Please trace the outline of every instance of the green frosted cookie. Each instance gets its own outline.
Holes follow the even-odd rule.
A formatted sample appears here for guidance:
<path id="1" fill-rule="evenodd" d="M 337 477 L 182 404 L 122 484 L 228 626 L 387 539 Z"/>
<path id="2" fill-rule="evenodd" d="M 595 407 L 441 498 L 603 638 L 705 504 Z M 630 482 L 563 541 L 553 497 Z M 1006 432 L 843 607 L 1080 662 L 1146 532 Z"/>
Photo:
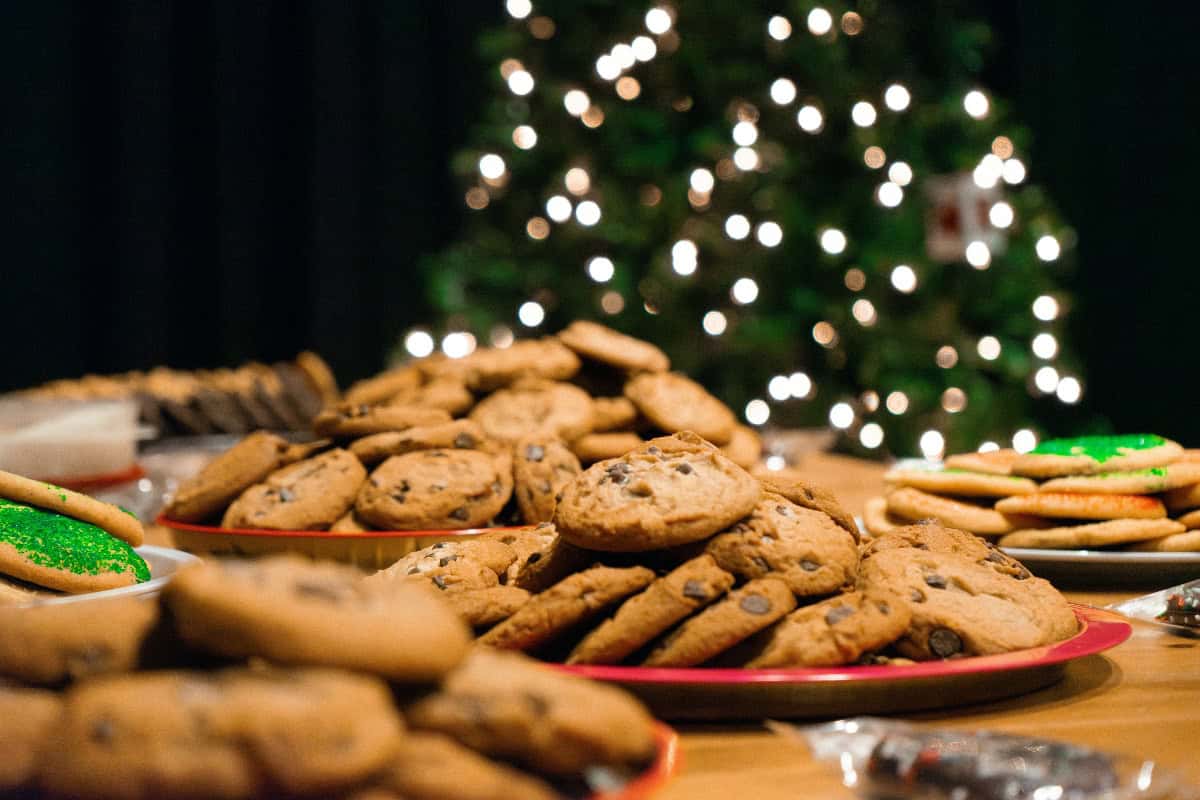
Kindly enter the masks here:
<path id="1" fill-rule="evenodd" d="M 1178 460 L 1184 451 L 1178 443 L 1153 434 L 1126 434 L 1109 436 L 1087 436 L 1065 439 L 1052 439 L 1043 442 L 1028 453 L 1016 457 L 1012 466 L 1012 474 L 1035 478 L 1045 478 L 1138 470 L 1165 466 Z"/>
<path id="2" fill-rule="evenodd" d="M 49 588 L 74 593 L 88 592 L 123 587 L 146 581 L 151 577 L 149 567 L 130 545 L 87 522 L 0 498 L 0 573 Z"/>

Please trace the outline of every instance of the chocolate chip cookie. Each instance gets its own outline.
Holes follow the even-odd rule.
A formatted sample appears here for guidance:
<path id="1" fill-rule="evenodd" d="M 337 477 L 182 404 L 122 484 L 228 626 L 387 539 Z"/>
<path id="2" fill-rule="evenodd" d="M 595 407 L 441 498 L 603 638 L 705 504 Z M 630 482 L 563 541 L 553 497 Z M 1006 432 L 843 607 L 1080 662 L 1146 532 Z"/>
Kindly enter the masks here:
<path id="1" fill-rule="evenodd" d="M 581 462 L 589 464 L 599 461 L 618 457 L 644 444 L 644 440 L 636 433 L 630 432 L 608 432 L 586 434 L 571 442 L 571 449 Z"/>
<path id="2" fill-rule="evenodd" d="M 525 764 L 553 775 L 577 775 L 585 768 L 602 765 L 640 765 L 651 759 L 655 750 L 652 717 L 638 701 L 621 690 L 551 670 L 520 655 L 476 648 L 463 665 L 448 676 L 439 691 L 406 708 L 406 716 L 413 729 L 438 731 L 481 753 Z"/>
<path id="3" fill-rule="evenodd" d="M 582 470 L 579 460 L 561 439 L 541 435 L 526 436 L 517 442 L 513 449 L 513 471 L 517 504 L 525 522 L 530 524 L 551 521 L 559 493 L 565 485 L 579 475 Z"/>
<path id="4" fill-rule="evenodd" d="M 265 481 L 249 488 L 228 507 L 221 525 L 227 528 L 282 530 L 326 530 L 349 511 L 368 475 L 359 460 L 344 449 L 335 449 L 283 468 L 269 475 Z"/>
<path id="5" fill-rule="evenodd" d="M 653 344 L 621 333 L 610 328 L 590 321 L 577 320 L 558 333 L 558 337 L 565 345 L 584 357 L 621 369 L 633 372 L 666 372 L 670 367 L 670 361 L 664 352 Z"/>
<path id="6" fill-rule="evenodd" d="M 341 439 L 356 438 L 389 431 L 402 431 L 413 427 L 443 424 L 451 421 L 451 415 L 444 410 L 418 406 L 372 406 L 364 404 L 344 403 L 321 412 L 312 422 L 317 435 Z"/>
<path id="7" fill-rule="evenodd" d="M 651 652 L 643 665 L 654 667 L 687 667 L 699 665 L 774 623 L 795 608 L 796 600 L 788 586 L 777 578 L 763 578 L 748 583 L 685 622 Z"/>
<path id="8" fill-rule="evenodd" d="M 347 389 L 343 398 L 346 403 L 353 405 L 372 405 L 383 404 L 402 393 L 418 389 L 424 382 L 423 372 L 415 365 L 407 364 L 381 373 L 370 378 L 356 382 Z"/>
<path id="9" fill-rule="evenodd" d="M 480 637 L 479 642 L 498 649 L 519 650 L 532 650 L 549 641 L 557 635 L 597 615 L 616 602 L 644 588 L 654 580 L 654 572 L 644 567 L 617 568 L 602 566 L 595 566 L 566 578 L 534 597 L 513 615 Z"/>
<path id="10" fill-rule="evenodd" d="M 383 680 L 332 670 L 268 670 L 232 669 L 215 673 L 155 672 L 85 681 L 68 693 L 52 747 L 45 751 L 40 779 L 53 796 L 100 798 L 251 798 L 259 796 L 329 796 L 350 788 L 387 766 L 402 746 L 403 726 Z"/>
<path id="11" fill-rule="evenodd" d="M 501 583 L 499 579 L 516 560 L 516 552 L 503 542 L 475 537 L 464 537 L 456 540 L 440 542 L 409 554 L 387 568 L 369 577 L 368 581 L 416 580 L 430 582 L 437 589 L 451 593 L 495 587 Z"/>
<path id="12" fill-rule="evenodd" d="M 731 410 L 698 383 L 680 373 L 642 373 L 634 377 L 626 384 L 624 393 L 637 407 L 641 414 L 660 429 L 670 432 L 691 431 L 716 445 L 727 445 L 732 438 L 737 422 Z"/>
<path id="13" fill-rule="evenodd" d="M 257 561 L 208 561 L 180 572 L 164 592 L 182 638 L 199 649 L 234 657 L 260 656 L 279 663 L 344 667 L 403 681 L 433 681 L 453 667 L 464 656 L 470 640 L 465 626 L 428 590 L 405 581 L 364 581 L 356 569 L 332 563 L 313 563 L 296 556 L 279 556 Z"/>
<path id="14" fill-rule="evenodd" d="M 354 504 L 358 515 L 370 524 L 383 530 L 466 529 L 486 525 L 504 506 L 511 494 L 511 470 L 506 473 L 491 454 L 473 450 L 439 449 L 420 451 L 391 457 L 373 471 L 359 492 Z"/>
<path id="15" fill-rule="evenodd" d="M 654 581 L 647 589 L 625 601 L 614 615 L 586 636 L 569 655 L 566 663 L 599 664 L 616 664 L 686 617 L 725 594 L 733 585 L 734 577 L 719 567 L 710 555 L 702 555 L 683 564 L 665 576 Z"/>
<path id="16" fill-rule="evenodd" d="M 496 392 L 479 402 L 469 415 L 490 437 L 507 442 L 515 442 L 526 436 L 533 435 L 553 436 L 570 441 L 588 432 L 592 425 L 592 401 L 585 391 L 572 385 L 541 380 L 524 380 Z"/>
<path id="17" fill-rule="evenodd" d="M 493 586 L 493 587 L 446 594 L 445 598 L 447 603 L 462 620 L 474 628 L 484 628 L 509 618 L 528 602 L 532 595 L 528 591 L 512 586 Z"/>
<path id="18" fill-rule="evenodd" d="M 830 594 L 853 583 L 858 564 L 858 551 L 855 539 L 824 513 L 801 507 L 774 493 L 766 492 L 750 514 L 710 541 L 705 548 L 722 568 L 746 579 L 773 577 L 782 580 L 799 597 Z"/>
<path id="19" fill-rule="evenodd" d="M 400 392 L 389 401 L 387 405 L 423 407 L 441 409 L 456 416 L 465 412 L 474 405 L 475 398 L 461 376 L 444 375 L 435 377 L 418 387 Z"/>
<path id="20" fill-rule="evenodd" d="M 631 429 L 636 423 L 638 416 L 637 408 L 627 397 L 593 397 L 593 420 L 592 431 L 596 433 L 626 430 Z"/>
<path id="21" fill-rule="evenodd" d="M 764 471 L 755 472 L 764 489 L 775 493 L 802 507 L 825 513 L 858 541 L 860 533 L 853 516 L 845 510 L 830 491 L 807 481 L 792 473 L 785 471 Z"/>
<path id="22" fill-rule="evenodd" d="M 0 796 L 32 796 L 38 763 L 42 754 L 52 742 L 62 710 L 62 701 L 58 695 L 47 690 L 16 688 L 0 685 L 0 754 Z"/>
<path id="23" fill-rule="evenodd" d="M 482 536 L 494 536 L 513 547 L 518 556 L 506 573 L 506 583 L 535 593 L 543 591 L 573 573 L 583 568 L 594 558 L 594 554 L 569 544 L 560 537 L 551 523 L 542 523 L 532 528 L 491 533 Z"/>
<path id="24" fill-rule="evenodd" d="M 428 426 L 418 426 L 402 431 L 392 431 L 369 435 L 354 441 L 347 447 L 364 465 L 372 466 L 390 457 L 420 450 L 439 449 L 479 449 L 483 444 L 486 436 L 480 427 L 470 420 L 456 420 L 451 422 Z"/>
<path id="25" fill-rule="evenodd" d="M 901 636 L 908 628 L 911 618 L 911 609 L 901 596 L 888 592 L 866 593 L 850 592 L 792 612 L 767 633 L 758 654 L 745 665 L 750 668 L 816 667 L 853 663 L 866 653 L 883 648 Z"/>
<path id="26" fill-rule="evenodd" d="M 247 436 L 232 447 L 212 460 L 195 476 L 181 483 L 163 513 L 170 518 L 185 522 L 200 522 L 215 515 L 249 487 L 266 479 L 268 475 L 285 465 L 285 457 L 291 447 L 285 439 L 265 431 L 258 431 Z"/>
<path id="27" fill-rule="evenodd" d="M 641 551 L 665 548 L 706 538 L 751 512 L 762 494 L 758 482 L 722 455 L 719 450 L 688 431 L 674 436 L 656 438 L 619 458 L 596 463 L 563 489 L 563 496 L 555 512 L 555 523 L 560 535 L 579 547 L 609 551 Z"/>
<path id="28" fill-rule="evenodd" d="M 749 470 L 759 463 L 762 453 L 762 439 L 755 430 L 745 425 L 738 424 L 735 427 L 730 441 L 721 447 L 723 453 L 732 461 L 745 469 Z"/>
<path id="29" fill-rule="evenodd" d="M 897 549 L 913 549 L 934 553 L 949 553 L 967 558 L 998 572 L 1022 579 L 1031 578 L 1031 574 L 1019 561 L 1004 553 L 994 544 L 968 532 L 942 526 L 932 522 L 902 526 L 874 538 L 861 548 L 861 560 L 865 561 L 878 552 Z"/>

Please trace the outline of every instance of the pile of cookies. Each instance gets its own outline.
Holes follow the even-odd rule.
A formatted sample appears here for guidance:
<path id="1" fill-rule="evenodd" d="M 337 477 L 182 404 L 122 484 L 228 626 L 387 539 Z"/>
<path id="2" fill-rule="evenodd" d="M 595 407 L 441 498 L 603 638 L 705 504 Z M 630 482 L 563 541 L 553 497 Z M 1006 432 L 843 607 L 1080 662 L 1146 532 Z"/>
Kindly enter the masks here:
<path id="1" fill-rule="evenodd" d="M 128 598 L 0 611 L 0 796 L 91 799 L 311 797 L 431 800 L 454 797 L 494 800 L 576 797 L 611 787 L 640 772 L 656 753 L 654 722 L 642 705 L 621 690 L 553 672 L 518 655 L 472 648 L 468 630 L 430 590 L 407 583 L 367 582 L 351 567 L 283 557 L 257 562 L 210 562 L 182 571 L 160 601 Z"/>
<path id="2" fill-rule="evenodd" d="M 1158 435 L 1137 434 L 1047 440 L 1026 455 L 1007 450 L 949 456 L 942 466 L 902 463 L 886 474 L 887 494 L 869 501 L 863 519 L 871 534 L 881 534 L 912 521 L 928 519 L 993 538 L 1001 547 L 1054 549 L 1113 548 L 1155 552 L 1200 551 L 1200 455 Z"/>
<path id="3" fill-rule="evenodd" d="M 516 342 L 507 348 L 481 349 L 460 360 L 437 356 L 419 360 L 350 387 L 343 401 L 318 413 L 312 425 L 319 441 L 297 446 L 264 431 L 251 434 L 179 488 L 165 512 L 169 518 L 185 522 L 218 522 L 225 528 L 359 532 L 374 530 L 436 530 L 478 528 L 498 523 L 536 523 L 550 520 L 561 489 L 591 463 L 620 455 L 643 444 L 645 435 L 691 430 L 720 445 L 725 456 L 748 468 L 759 460 L 762 445 L 752 429 L 738 424 L 732 412 L 697 383 L 669 370 L 669 360 L 657 347 L 593 323 L 577 321 L 554 337 Z"/>
<path id="4" fill-rule="evenodd" d="M 327 364 L 315 353 L 303 352 L 292 361 L 272 364 L 250 363 L 234 369 L 183 371 L 160 367 L 144 372 L 137 371 L 114 375 L 89 375 L 76 379 L 56 380 L 22 392 L 23 397 L 77 400 L 120 399 L 131 398 L 137 400 L 142 422 L 157 429 L 159 436 L 212 434 L 216 433 L 241 434 L 257 429 L 305 430 L 321 407 L 336 401 L 339 395 L 336 380 Z"/>
<path id="5" fill-rule="evenodd" d="M 133 548 L 143 543 L 144 533 L 141 523 L 132 515 L 115 506 L 69 490 L 0 470 L 0 605 L 14 605 L 57 592 L 80 593 L 123 587 L 150 580 L 148 565 Z"/>
<path id="6" fill-rule="evenodd" d="M 516 650 L 571 664 L 620 664 L 665 667 L 701 666 L 798 667 L 992 654 L 1051 643 L 1075 634 L 1077 622 L 1067 602 L 1052 586 L 974 535 L 934 525 L 904 526 L 860 549 L 856 523 L 825 490 L 769 471 L 755 478 L 697 435 L 687 432 L 651 440 L 620 457 L 596 463 L 564 486 L 551 523 L 464 537 L 417 551 L 364 581 L 370 585 L 414 582 L 432 584 L 476 632 L 480 643 L 499 650 Z"/>

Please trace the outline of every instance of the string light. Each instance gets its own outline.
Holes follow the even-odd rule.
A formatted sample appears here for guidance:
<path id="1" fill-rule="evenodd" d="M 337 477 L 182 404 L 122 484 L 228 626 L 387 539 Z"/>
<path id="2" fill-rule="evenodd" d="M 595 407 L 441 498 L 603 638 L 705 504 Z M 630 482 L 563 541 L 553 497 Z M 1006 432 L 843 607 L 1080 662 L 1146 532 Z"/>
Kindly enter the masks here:
<path id="1" fill-rule="evenodd" d="M 756 234 L 758 240 L 763 246 L 772 248 L 777 246 L 782 242 L 783 234 L 781 227 L 776 223 L 771 221 L 767 221 L 760 224 L 757 229 Z"/>
<path id="2" fill-rule="evenodd" d="M 515 95 L 522 96 L 528 95 L 533 89 L 535 84 L 532 74 L 522 69 L 513 72 L 508 78 L 507 83 L 509 88 Z"/>
<path id="3" fill-rule="evenodd" d="M 907 186 L 912 180 L 913 176 L 913 172 L 911 168 L 906 162 L 900 161 L 895 161 L 889 168 L 887 173 L 890 180 L 900 186 Z"/>
<path id="4" fill-rule="evenodd" d="M 1031 346 L 1033 353 L 1039 358 L 1045 360 L 1049 360 L 1055 357 L 1058 352 L 1058 342 L 1052 334 L 1044 332 L 1038 334 L 1033 338 Z"/>
<path id="5" fill-rule="evenodd" d="M 689 181 L 691 188 L 695 191 L 704 194 L 711 192 L 715 185 L 715 180 L 712 172 L 704 168 L 697 168 L 692 171 Z"/>
<path id="6" fill-rule="evenodd" d="M 480 173 L 485 179 L 496 180 L 500 178 L 504 175 L 506 168 L 505 162 L 501 156 L 493 153 L 489 153 L 481 157 L 478 164 L 478 168 Z"/>
<path id="7" fill-rule="evenodd" d="M 738 214 L 733 214 L 726 219 L 724 227 L 726 235 L 735 240 L 740 240 L 744 239 L 749 235 L 751 228 L 750 222 L 744 215 Z"/>
<path id="8" fill-rule="evenodd" d="M 817 107 L 810 105 L 805 105 L 797 112 L 797 123 L 802 130 L 809 133 L 817 133 L 823 128 L 823 116 L 821 112 Z"/>
<path id="9" fill-rule="evenodd" d="M 559 195 L 555 195 L 548 199 L 546 203 L 546 211 L 551 220 L 558 222 L 564 222 L 570 218 L 572 213 L 572 204 L 565 196 Z"/>
<path id="10" fill-rule="evenodd" d="M 851 117 L 854 124 L 860 127 L 869 127 L 874 124 L 877 118 L 877 114 L 876 110 L 872 104 L 864 100 L 856 102 L 851 110 Z"/>
<path id="11" fill-rule="evenodd" d="M 513 58 L 508 58 L 503 60 L 499 66 L 499 71 L 502 78 L 506 81 L 511 74 L 516 70 L 523 69 L 523 65 L 520 60 Z"/>
<path id="12" fill-rule="evenodd" d="M 1036 371 L 1034 381 L 1036 388 L 1040 391 L 1047 394 L 1055 392 L 1059 383 L 1059 375 L 1057 370 L 1051 366 L 1043 366 Z"/>
<path id="13" fill-rule="evenodd" d="M 922 453 L 926 459 L 937 460 L 941 458 L 944 452 L 945 446 L 945 440 L 941 433 L 934 430 L 927 430 L 921 436 L 919 440 L 919 446 Z"/>
<path id="14" fill-rule="evenodd" d="M 882 167 L 886 161 L 886 152 L 880 147 L 873 145 L 865 149 L 863 158 L 865 165 L 872 169 L 877 169 Z"/>
<path id="15" fill-rule="evenodd" d="M 990 108 L 990 103 L 986 95 L 981 91 L 976 89 L 968 92 L 964 97 L 963 104 L 964 108 L 968 115 L 975 119 L 982 119 L 987 116 Z"/>
<path id="16" fill-rule="evenodd" d="M 635 65 L 637 60 L 632 47 L 628 44 L 622 43 L 618 43 L 612 49 L 610 53 L 622 69 L 628 69 Z"/>
<path id="17" fill-rule="evenodd" d="M 524 19 L 532 12 L 532 5 L 530 0 L 507 0 L 506 5 L 506 9 L 511 16 L 515 19 Z"/>
<path id="18" fill-rule="evenodd" d="M 842 231 L 836 228 L 827 228 L 820 235 L 819 242 L 822 249 L 827 253 L 831 255 L 837 255 L 842 253 L 846 249 L 847 243 L 846 237 Z"/>
<path id="19" fill-rule="evenodd" d="M 861 291 L 866 286 L 866 274 L 860 269 L 855 267 L 847 270 L 844 276 L 844 284 L 847 289 L 856 292 Z"/>
<path id="20" fill-rule="evenodd" d="M 792 32 L 791 22 L 784 17 L 777 15 L 770 18 L 768 22 L 768 34 L 774 39 L 778 41 L 783 41 L 790 37 Z"/>
<path id="21" fill-rule="evenodd" d="M 935 355 L 935 362 L 938 367 L 945 369 L 953 368 L 958 363 L 958 352 L 953 346 L 945 345 L 938 349 Z"/>
<path id="22" fill-rule="evenodd" d="M 843 32 L 850 36 L 854 36 L 860 33 L 863 28 L 863 19 L 857 12 L 849 11 L 843 14 L 841 21 L 841 25 Z"/>
<path id="23" fill-rule="evenodd" d="M 671 15 L 664 7 L 655 7 L 646 12 L 644 21 L 647 29 L 652 33 L 660 36 L 670 30 L 672 23 Z"/>
<path id="24" fill-rule="evenodd" d="M 886 409 L 892 414 L 897 416 L 902 415 L 907 412 L 909 405 L 909 401 L 907 395 L 901 391 L 893 391 L 886 396 L 885 403 Z"/>
<path id="25" fill-rule="evenodd" d="M 788 381 L 789 391 L 792 397 L 796 399 L 804 399 L 810 396 L 813 389 L 813 384 L 810 378 L 803 372 L 796 372 L 788 376 Z"/>
<path id="26" fill-rule="evenodd" d="M 492 327 L 489 337 L 492 346 L 502 349 L 506 349 L 512 345 L 515 338 L 512 329 L 505 325 L 500 324 Z"/>
<path id="27" fill-rule="evenodd" d="M 756 151 L 751 147 L 740 147 L 735 150 L 733 158 L 734 163 L 737 168 L 743 171 L 749 171 L 757 168 L 759 161 L 759 157 Z"/>
<path id="28" fill-rule="evenodd" d="M 993 441 L 985 441 L 978 447 L 978 452 L 983 453 L 999 451 L 1000 447 L 999 444 Z"/>
<path id="29" fill-rule="evenodd" d="M 876 423 L 872 422 L 863 426 L 859 434 L 860 443 L 867 449 L 874 449 L 878 447 L 882 444 L 884 437 L 884 432 L 882 427 Z"/>
<path id="30" fill-rule="evenodd" d="M 872 390 L 867 390 L 860 395 L 860 401 L 867 412 L 872 413 L 878 410 L 880 399 L 878 393 Z"/>
<path id="31" fill-rule="evenodd" d="M 639 199 L 642 204 L 649 207 L 654 207 L 662 200 L 662 192 L 658 187 L 652 184 L 646 184 L 639 188 Z"/>
<path id="32" fill-rule="evenodd" d="M 888 86 L 884 93 L 884 100 L 885 104 L 890 110 L 898 112 L 906 110 L 909 106 L 911 101 L 911 95 L 906 87 L 898 83 Z"/>
<path id="33" fill-rule="evenodd" d="M 947 412 L 952 414 L 960 412 L 966 408 L 967 404 L 967 397 L 965 392 L 961 388 L 955 387 L 949 387 L 942 393 L 941 400 L 941 406 Z"/>
<path id="34" fill-rule="evenodd" d="M 1002 349 L 999 339 L 994 336 L 989 335 L 981 338 L 977 344 L 977 351 L 980 357 L 987 361 L 993 361 L 1000 357 Z"/>
<path id="35" fill-rule="evenodd" d="M 488 205 L 490 199 L 487 191 L 481 187 L 471 187 L 465 194 L 465 201 L 468 207 L 474 210 L 480 210 L 484 208 Z"/>
<path id="36" fill-rule="evenodd" d="M 1026 429 L 1020 429 L 1013 435 L 1012 440 L 1013 449 L 1020 453 L 1026 453 L 1034 449 L 1037 445 L 1037 436 L 1032 430 Z"/>
<path id="37" fill-rule="evenodd" d="M 696 271 L 698 263 L 698 249 L 692 240 L 682 239 L 674 244 L 671 251 L 673 271 L 682 276 L 689 276 Z"/>
<path id="38" fill-rule="evenodd" d="M 636 36 L 631 44 L 634 55 L 638 61 L 647 62 L 653 59 L 657 52 L 657 46 L 651 38 L 643 35 Z"/>
<path id="39" fill-rule="evenodd" d="M 1080 400 L 1082 393 L 1082 388 L 1080 382 L 1076 378 L 1069 376 L 1064 376 L 1059 382 L 1056 391 L 1057 396 L 1060 401 L 1066 404 L 1072 404 L 1076 403 Z"/>
<path id="40" fill-rule="evenodd" d="M 427 331 L 417 329 L 410 332 L 405 338 L 404 344 L 407 351 L 411 356 L 418 358 L 423 358 L 430 355 L 433 351 L 434 347 L 434 341 L 432 336 Z"/>
<path id="41" fill-rule="evenodd" d="M 795 84 L 790 80 L 786 78 L 779 78 L 773 82 L 770 88 L 770 95 L 773 101 L 779 105 L 786 105 L 791 103 L 795 99 L 797 92 Z"/>
<path id="42" fill-rule="evenodd" d="M 754 144 L 758 138 L 758 132 L 757 128 L 752 122 L 746 121 L 740 121 L 732 128 L 732 137 L 734 142 L 740 146 L 747 147 Z"/>
<path id="43" fill-rule="evenodd" d="M 896 207 L 902 202 L 904 193 L 900 186 L 890 181 L 887 181 L 879 185 L 876 193 L 878 201 L 885 207 L 892 208 Z"/>
<path id="44" fill-rule="evenodd" d="M 615 268 L 613 263 L 609 258 L 602 256 L 598 256 L 590 259 L 587 265 L 587 271 L 591 279 L 598 283 L 604 283 L 611 280 L 615 273 Z"/>
<path id="45" fill-rule="evenodd" d="M 536 216 L 527 220 L 526 227 L 526 232 L 529 237 L 535 240 L 542 240 L 548 237 L 550 232 L 550 226 L 548 221 L 544 217 Z"/>
<path id="46" fill-rule="evenodd" d="M 578 167 L 573 167 L 567 171 L 564 177 L 564 184 L 568 191 L 577 196 L 585 195 L 590 189 L 590 177 L 585 169 Z"/>
<path id="47" fill-rule="evenodd" d="M 877 316 L 875 308 L 871 301 L 863 298 L 853 302 L 851 309 L 852 316 L 864 327 L 871 327 L 877 322 Z"/>
<path id="48" fill-rule="evenodd" d="M 832 29 L 833 21 L 831 14 L 825 9 L 821 7 L 815 7 L 809 13 L 806 20 L 807 26 L 810 32 L 816 36 L 821 36 L 826 34 Z"/>
<path id="49" fill-rule="evenodd" d="M 441 349 L 446 356 L 453 359 L 463 358 L 473 352 L 476 348 L 476 338 L 469 332 L 461 331 L 447 334 L 442 340 Z"/>
<path id="50" fill-rule="evenodd" d="M 993 139 L 991 146 L 992 153 L 1003 159 L 1008 159 L 1014 154 L 1014 146 L 1012 140 L 1005 136 L 998 136 Z"/>
<path id="51" fill-rule="evenodd" d="M 584 91 L 577 89 L 573 89 L 566 92 L 564 96 L 564 106 L 568 113 L 573 116 L 578 117 L 584 113 L 590 105 L 590 98 Z"/>
<path id="52" fill-rule="evenodd" d="M 1035 299 L 1032 305 L 1032 312 L 1036 319 L 1043 321 L 1052 321 L 1057 318 L 1059 311 L 1059 305 L 1053 296 L 1045 295 L 1041 295 Z"/>
<path id="53" fill-rule="evenodd" d="M 769 420 L 770 414 L 770 409 L 767 403 L 761 399 L 755 398 L 748 402 L 745 408 L 744 413 L 746 420 L 751 424 L 757 426 L 764 424 Z"/>
<path id="54" fill-rule="evenodd" d="M 590 200 L 585 200 L 576 206 L 575 213 L 575 217 L 580 224 L 590 227 L 598 223 L 601 217 L 601 210 L 598 204 Z"/>
<path id="55" fill-rule="evenodd" d="M 640 94 L 641 89 L 640 84 L 637 79 L 630 76 L 624 76 L 619 79 L 616 84 L 616 90 L 619 97 L 624 100 L 629 101 L 637 98 Z"/>
<path id="56" fill-rule="evenodd" d="M 992 205 L 989 210 L 989 220 L 993 226 L 1001 229 L 1008 228 L 1014 220 L 1014 211 L 1011 205 L 1005 202 L 1001 201 Z"/>
<path id="57" fill-rule="evenodd" d="M 835 427 L 843 430 L 849 428 L 853 423 L 855 415 L 853 409 L 848 403 L 842 402 L 838 402 L 831 407 L 829 414 L 830 423 Z"/>
<path id="58" fill-rule="evenodd" d="M 968 263 L 974 268 L 978 270 L 983 270 L 989 267 L 991 260 L 991 255 L 990 250 L 984 241 L 976 240 L 969 243 L 965 250 L 965 257 Z"/>
<path id="59" fill-rule="evenodd" d="M 976 186 L 985 189 L 993 188 L 1001 178 L 1003 170 L 1003 162 L 993 154 L 988 153 L 983 158 L 973 171 L 973 180 Z"/>
<path id="60" fill-rule="evenodd" d="M 1019 159 L 1013 158 L 1009 158 L 1003 163 L 1002 175 L 1005 182 L 1012 185 L 1021 183 L 1026 178 L 1026 170 L 1024 165 Z"/>
<path id="61" fill-rule="evenodd" d="M 768 393 L 774 400 L 779 401 L 787 400 L 791 395 L 790 385 L 788 376 L 778 375 L 771 378 L 768 384 Z"/>
<path id="62" fill-rule="evenodd" d="M 837 333 L 835 328 L 827 321 L 820 321 L 813 326 L 812 335 L 816 342 L 826 348 L 830 348 L 836 345 L 837 341 Z"/>
<path id="63" fill-rule="evenodd" d="M 623 296 L 619 293 L 615 291 L 609 291 L 604 293 L 600 302 L 602 310 L 606 313 L 612 315 L 618 314 L 624 309 L 625 303 Z"/>
<path id="64" fill-rule="evenodd" d="M 721 312 L 717 310 L 711 310 L 705 314 L 702 320 L 702 326 L 704 331 L 711 336 L 719 336 L 725 332 L 727 328 L 727 320 L 725 315 Z"/>
<path id="65" fill-rule="evenodd" d="M 1056 260 L 1061 255 L 1061 247 L 1057 239 L 1050 235 L 1044 235 L 1037 240 L 1035 247 L 1038 257 L 1042 260 L 1048 262 Z"/>
<path id="66" fill-rule="evenodd" d="M 610 81 L 614 80 L 620 75 L 621 69 L 619 62 L 610 54 L 604 54 L 597 59 L 595 67 L 597 73 L 602 79 Z"/>
<path id="67" fill-rule="evenodd" d="M 537 327 L 545 320 L 545 312 L 542 305 L 534 301 L 527 301 L 520 306 L 517 313 L 519 321 L 527 327 Z"/>
<path id="68" fill-rule="evenodd" d="M 557 27 L 551 18 L 544 16 L 539 16 L 530 20 L 529 26 L 531 34 L 537 39 L 542 40 L 548 40 L 554 36 Z"/>
<path id="69" fill-rule="evenodd" d="M 747 305 L 752 303 L 758 298 L 759 290 L 757 283 L 751 278 L 747 277 L 743 277 L 735 281 L 730 291 L 730 295 L 734 302 L 740 305 Z"/>
<path id="70" fill-rule="evenodd" d="M 512 139 L 515 146 L 523 150 L 528 150 L 536 146 L 538 138 L 535 129 L 528 125 L 522 125 L 515 128 L 512 135 Z"/>
<path id="71" fill-rule="evenodd" d="M 908 265 L 901 264 L 893 268 L 890 275 L 890 279 L 893 286 L 897 291 L 906 294 L 911 294 L 917 287 L 917 277 L 915 271 Z"/>

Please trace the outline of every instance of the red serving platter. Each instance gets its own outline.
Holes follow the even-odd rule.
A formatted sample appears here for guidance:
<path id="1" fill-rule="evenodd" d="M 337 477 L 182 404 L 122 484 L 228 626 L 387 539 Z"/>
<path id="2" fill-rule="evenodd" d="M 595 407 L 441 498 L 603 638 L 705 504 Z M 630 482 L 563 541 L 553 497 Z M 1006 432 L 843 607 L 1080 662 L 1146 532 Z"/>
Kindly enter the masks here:
<path id="1" fill-rule="evenodd" d="M 662 723 L 656 723 L 654 733 L 657 749 L 655 759 L 645 771 L 631 780 L 620 789 L 612 792 L 598 792 L 590 796 L 587 800 L 647 800 L 656 794 L 676 775 L 681 771 L 683 761 L 679 746 L 679 736 L 674 730 Z"/>
<path id="2" fill-rule="evenodd" d="M 1098 654 L 1124 642 L 1131 634 L 1131 626 L 1121 616 L 1109 611 L 1072 604 L 1081 629 L 1075 636 L 1052 645 L 1003 654 L 900 665 L 778 669 L 698 668 L 653 668 L 629 666 L 553 665 L 563 671 L 621 685 L 641 696 L 659 716 L 677 719 L 703 719 L 840 716 L 869 713 L 895 713 L 957 706 L 1009 697 L 1043 688 L 1061 679 L 1070 661 Z"/>

